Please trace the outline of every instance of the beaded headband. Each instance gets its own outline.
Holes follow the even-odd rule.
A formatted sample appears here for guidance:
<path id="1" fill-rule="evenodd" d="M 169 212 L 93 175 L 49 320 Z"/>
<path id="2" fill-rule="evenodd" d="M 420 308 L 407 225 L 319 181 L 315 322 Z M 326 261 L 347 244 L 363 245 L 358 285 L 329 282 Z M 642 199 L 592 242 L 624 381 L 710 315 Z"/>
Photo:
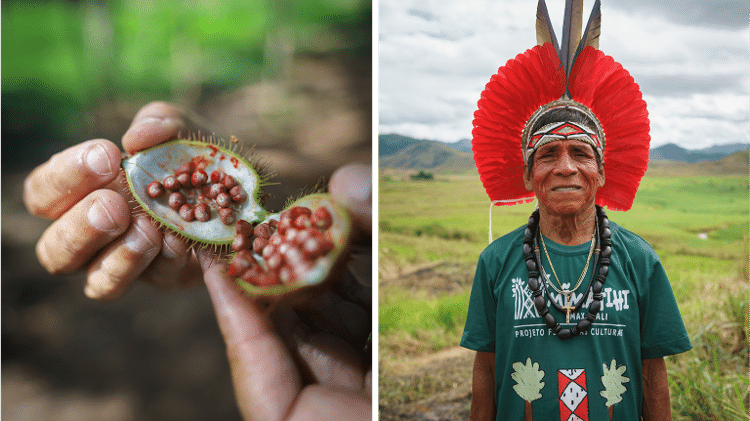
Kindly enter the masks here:
<path id="1" fill-rule="evenodd" d="M 564 139 L 578 140 L 590 144 L 599 158 L 603 158 L 604 143 L 604 136 L 598 133 L 603 133 L 597 117 L 581 104 L 575 104 L 571 101 L 555 101 L 540 108 L 529 120 L 524 130 L 522 138 L 522 148 L 524 152 L 524 163 L 528 164 L 531 154 L 538 148 L 553 141 Z M 555 122 L 545 125 L 532 134 L 528 133 L 547 112 L 561 108 L 574 110 L 589 118 L 595 125 L 598 131 L 593 131 L 584 125 L 576 122 L 568 121 Z"/>
<path id="2" fill-rule="evenodd" d="M 474 115 L 472 149 L 481 180 L 492 202 L 499 205 L 509 205 L 528 202 L 534 199 L 534 192 L 526 190 L 523 180 L 523 169 L 529 156 L 528 145 L 538 146 L 540 141 L 554 141 L 553 137 L 544 138 L 543 133 L 530 133 L 536 122 L 554 109 L 568 108 L 580 111 L 591 119 L 596 127 L 586 128 L 577 123 L 572 125 L 585 132 L 594 144 L 601 142 L 601 158 L 607 173 L 606 182 L 597 192 L 596 203 L 612 210 L 627 210 L 631 208 L 638 187 L 647 167 L 650 140 L 648 113 L 639 88 L 628 71 L 610 57 L 598 50 L 600 22 L 600 1 L 596 0 L 586 28 L 582 34 L 582 0 L 566 0 L 562 46 L 558 47 L 557 39 L 552 29 L 544 0 L 539 0 L 537 15 L 537 37 L 538 45 L 510 60 L 493 75 L 483 91 Z"/>

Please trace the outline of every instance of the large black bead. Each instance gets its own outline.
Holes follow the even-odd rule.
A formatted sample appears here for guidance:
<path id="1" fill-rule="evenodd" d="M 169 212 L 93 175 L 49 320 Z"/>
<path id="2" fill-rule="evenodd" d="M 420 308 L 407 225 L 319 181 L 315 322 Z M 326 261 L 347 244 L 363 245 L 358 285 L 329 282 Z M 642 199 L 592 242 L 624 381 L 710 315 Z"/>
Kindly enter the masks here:
<path id="1" fill-rule="evenodd" d="M 609 267 L 607 266 L 601 266 L 599 269 L 599 273 L 606 276 L 608 273 Z"/>
<path id="2" fill-rule="evenodd" d="M 545 324 L 546 324 L 548 328 L 553 329 L 557 324 L 556 320 L 552 314 L 548 312 L 545 316 L 543 316 Z"/>
<path id="3" fill-rule="evenodd" d="M 530 228 L 527 227 L 524 232 L 524 235 L 525 239 L 532 239 L 532 233 L 530 229 Z"/>
<path id="4" fill-rule="evenodd" d="M 534 299 L 534 304 L 537 310 L 537 311 L 541 312 L 543 308 L 547 308 L 546 307 L 545 297 L 540 295 L 541 296 L 536 296 Z"/>
<path id="5" fill-rule="evenodd" d="M 585 319 L 592 323 L 594 322 L 596 318 L 596 314 L 591 312 L 590 312 L 586 314 Z"/>
<path id="6" fill-rule="evenodd" d="M 604 229 L 608 229 L 609 227 L 609 222 L 607 217 L 605 216 L 607 215 L 602 215 L 602 216 L 600 219 L 599 223 L 603 230 Z"/>
<path id="7" fill-rule="evenodd" d="M 526 243 L 524 243 L 523 246 L 523 253 L 524 255 L 528 255 L 532 252 L 532 248 L 530 244 Z"/>
<path id="8" fill-rule="evenodd" d="M 526 266 L 529 271 L 533 271 L 536 270 L 537 266 L 535 261 L 531 260 L 527 260 L 526 262 Z"/>
<path id="9" fill-rule="evenodd" d="M 529 288 L 533 291 L 535 291 L 539 289 L 539 282 L 538 278 L 534 277 L 533 278 L 529 278 L 528 283 Z"/>
<path id="10" fill-rule="evenodd" d="M 574 336 L 573 333 L 570 329 L 564 328 L 565 329 L 561 329 L 557 334 L 558 337 L 563 340 L 572 338 Z"/>
<path id="11" fill-rule="evenodd" d="M 591 326 L 591 322 L 590 321 L 586 319 L 582 319 L 577 323 L 576 327 L 577 331 L 582 332 L 583 332 L 587 331 L 590 327 Z"/>
<path id="12" fill-rule="evenodd" d="M 602 248 L 601 252 L 601 256 L 604 258 L 609 258 L 611 255 L 611 251 L 612 251 L 610 246 L 606 246 Z"/>
<path id="13" fill-rule="evenodd" d="M 611 232 L 609 228 L 604 228 L 602 231 L 601 236 L 603 239 L 607 239 L 611 237 Z"/>
<path id="14" fill-rule="evenodd" d="M 601 301 L 599 300 L 594 299 L 589 306 L 589 312 L 595 315 L 597 313 L 598 313 L 601 307 Z"/>
<path id="15" fill-rule="evenodd" d="M 602 283 L 597 280 L 598 281 L 595 281 L 592 287 L 592 292 L 595 293 L 601 293 L 603 287 Z"/>

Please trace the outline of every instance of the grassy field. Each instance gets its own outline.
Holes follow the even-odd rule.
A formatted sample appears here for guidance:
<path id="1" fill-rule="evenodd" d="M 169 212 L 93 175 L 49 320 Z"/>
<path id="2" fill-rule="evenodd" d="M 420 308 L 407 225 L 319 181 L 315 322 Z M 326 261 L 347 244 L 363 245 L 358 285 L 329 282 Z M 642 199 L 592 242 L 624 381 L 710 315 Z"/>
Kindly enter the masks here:
<path id="1" fill-rule="evenodd" d="M 747 419 L 749 393 L 747 323 L 748 283 L 748 176 L 723 176 L 687 177 L 647 176 L 643 180 L 633 207 L 629 212 L 608 212 L 610 219 L 644 237 L 657 251 L 668 274 L 694 347 L 692 351 L 668 359 L 674 420 Z M 435 352 L 458 344 L 463 326 L 473 271 L 479 254 L 487 244 L 489 201 L 476 175 L 436 176 L 434 181 L 415 181 L 396 173 L 381 176 L 379 208 L 380 325 L 381 405 L 390 405 L 419 400 L 440 391 L 441 382 L 398 379 L 398 371 L 422 352 Z M 446 292 L 428 282 L 421 288 L 392 281 L 422 267 L 433 267 L 436 275 L 447 262 L 465 276 L 459 287 Z M 493 209 L 493 239 L 523 224 L 533 209 L 533 203 Z"/>

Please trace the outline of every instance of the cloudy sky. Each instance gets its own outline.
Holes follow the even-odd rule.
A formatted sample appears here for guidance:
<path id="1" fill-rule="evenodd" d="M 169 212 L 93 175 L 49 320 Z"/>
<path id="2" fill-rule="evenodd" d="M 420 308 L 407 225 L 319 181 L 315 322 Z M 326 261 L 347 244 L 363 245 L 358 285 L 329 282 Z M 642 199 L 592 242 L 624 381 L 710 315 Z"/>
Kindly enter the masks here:
<path id="1" fill-rule="evenodd" d="M 603 0 L 600 49 L 620 62 L 633 76 L 641 88 L 648 106 L 651 121 L 652 147 L 675 143 L 687 149 L 698 149 L 720 144 L 748 142 L 748 59 L 749 41 L 747 0 L 685 0 L 681 1 L 625 0 Z M 417 138 L 452 142 L 471 137 L 472 119 L 481 92 L 492 74 L 509 59 L 536 45 L 535 28 L 536 0 L 380 0 L 378 9 L 379 35 L 379 134 L 395 133 Z M 564 0 L 546 0 L 557 37 L 561 35 Z M 594 1 L 586 0 L 584 4 L 584 26 Z"/>

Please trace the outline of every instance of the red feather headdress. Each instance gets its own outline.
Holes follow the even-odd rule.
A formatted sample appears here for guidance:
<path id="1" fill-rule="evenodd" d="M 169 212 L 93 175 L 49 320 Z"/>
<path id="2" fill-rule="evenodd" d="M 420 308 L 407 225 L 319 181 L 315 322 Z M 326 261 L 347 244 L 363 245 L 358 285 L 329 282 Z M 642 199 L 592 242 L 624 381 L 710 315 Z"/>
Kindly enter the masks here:
<path id="1" fill-rule="evenodd" d="M 650 141 L 648 113 L 639 88 L 627 70 L 597 49 L 600 15 L 597 1 L 582 39 L 572 47 L 570 41 L 571 25 L 575 26 L 577 11 L 580 15 L 581 0 L 568 0 L 564 29 L 563 49 L 558 49 L 549 22 L 544 1 L 540 0 L 537 19 L 539 45 L 510 60 L 493 75 L 483 91 L 474 115 L 472 149 L 481 180 L 491 200 L 506 205 L 533 201 L 534 193 L 526 189 L 523 182 L 524 150 L 529 141 L 531 124 L 551 109 L 563 106 L 569 106 L 581 110 L 595 122 L 603 148 L 603 160 L 606 173 L 605 185 L 597 191 L 596 203 L 612 210 L 627 210 L 631 208 L 639 183 L 647 168 Z"/>

